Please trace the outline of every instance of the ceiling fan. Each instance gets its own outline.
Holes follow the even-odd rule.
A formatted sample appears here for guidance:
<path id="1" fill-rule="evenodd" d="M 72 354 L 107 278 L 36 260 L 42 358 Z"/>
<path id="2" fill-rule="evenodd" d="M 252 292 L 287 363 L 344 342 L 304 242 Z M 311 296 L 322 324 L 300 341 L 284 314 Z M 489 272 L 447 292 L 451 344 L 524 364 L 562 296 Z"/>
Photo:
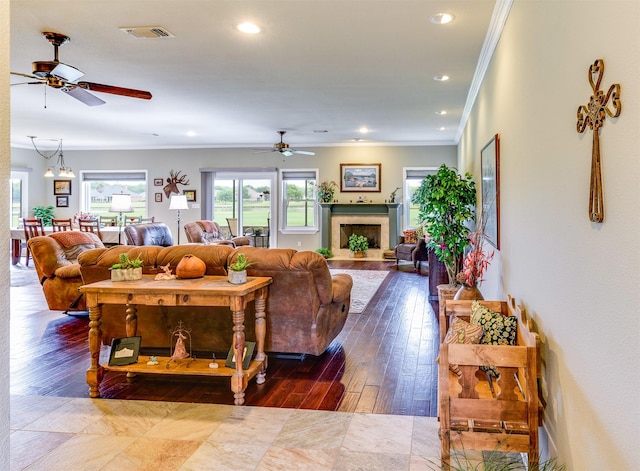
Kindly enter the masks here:
<path id="1" fill-rule="evenodd" d="M 271 152 L 278 152 L 284 156 L 290 156 L 294 154 L 309 155 L 315 155 L 315 152 L 292 149 L 289 145 L 283 142 L 283 137 L 286 131 L 277 131 L 280 135 L 280 142 L 274 144 L 274 148 L 269 151 L 260 151 L 256 153 Z"/>
<path id="2" fill-rule="evenodd" d="M 77 82 L 85 74 L 75 67 L 59 62 L 58 51 L 59 46 L 66 44 L 70 40 L 69 36 L 54 32 L 42 32 L 43 37 L 54 45 L 54 61 L 33 61 L 33 75 L 16 72 L 10 74 L 39 80 L 35 82 L 25 82 L 12 85 L 33 84 L 42 84 L 58 89 L 89 106 L 95 106 L 105 104 L 103 100 L 89 92 L 87 90 L 149 100 L 152 98 L 151 92 L 83 81 Z"/>

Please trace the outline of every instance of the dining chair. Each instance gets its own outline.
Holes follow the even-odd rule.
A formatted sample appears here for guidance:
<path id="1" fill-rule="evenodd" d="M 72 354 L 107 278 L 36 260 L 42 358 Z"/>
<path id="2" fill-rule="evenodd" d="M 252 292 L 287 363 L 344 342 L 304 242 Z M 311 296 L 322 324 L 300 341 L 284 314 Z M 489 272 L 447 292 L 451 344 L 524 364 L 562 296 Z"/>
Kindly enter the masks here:
<path id="1" fill-rule="evenodd" d="M 53 232 L 56 232 L 72 230 L 72 222 L 71 218 L 67 219 L 52 219 L 52 228 Z"/>
<path id="2" fill-rule="evenodd" d="M 125 217 L 124 219 L 124 222 L 125 226 L 128 225 L 136 224 L 140 224 L 142 222 L 141 219 L 143 219 L 139 216 L 133 216 L 129 217 Z"/>
<path id="3" fill-rule="evenodd" d="M 44 236 L 45 234 L 42 219 L 36 219 L 23 219 L 23 225 L 25 237 L 25 244 L 31 237 Z M 25 263 L 29 267 L 30 251 L 27 243 L 26 250 L 26 256 Z"/>
<path id="4" fill-rule="evenodd" d="M 99 219 L 100 227 L 118 226 L 118 216 L 99 216 Z"/>
<path id="5" fill-rule="evenodd" d="M 144 218 L 140 218 L 140 223 L 154 223 L 155 221 L 155 216 L 151 216 L 153 217 Z"/>
<path id="6" fill-rule="evenodd" d="M 101 235 L 99 220 L 95 218 L 89 219 L 78 219 L 79 230 L 85 232 L 90 232 L 95 233 L 102 241 L 102 233 Z"/>

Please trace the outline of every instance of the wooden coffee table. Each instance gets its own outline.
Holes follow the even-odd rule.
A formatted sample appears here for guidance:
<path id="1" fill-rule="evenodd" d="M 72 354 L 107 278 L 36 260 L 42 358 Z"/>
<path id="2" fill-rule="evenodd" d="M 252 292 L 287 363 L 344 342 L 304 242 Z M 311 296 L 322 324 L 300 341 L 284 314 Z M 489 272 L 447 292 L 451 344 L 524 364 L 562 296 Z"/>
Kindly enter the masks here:
<path id="1" fill-rule="evenodd" d="M 89 343 L 91 364 L 86 374 L 90 397 L 100 397 L 99 387 L 105 370 L 124 371 L 132 375 L 138 373 L 221 376 L 230 376 L 235 405 L 244 404 L 244 392 L 250 379 L 257 375 L 256 382 L 261 385 L 265 380 L 267 357 L 264 352 L 266 328 L 265 308 L 269 285 L 273 280 L 269 277 L 249 277 L 246 283 L 239 285 L 230 284 L 225 276 L 207 276 L 195 279 L 180 279 L 156 281 L 152 275 L 144 275 L 141 280 L 113 282 L 106 280 L 86 285 L 79 288 L 85 295 L 90 318 Z M 169 357 L 158 357 L 159 365 L 147 366 L 148 356 L 140 356 L 136 364 L 118 366 L 100 365 L 100 349 L 102 342 L 101 320 L 103 304 L 119 304 L 127 306 L 123 316 L 127 337 L 135 336 L 137 329 L 137 304 L 165 306 L 229 306 L 233 321 L 233 343 L 238 360 L 243 357 L 245 340 L 244 325 L 244 311 L 246 303 L 255 301 L 255 317 L 256 355 L 247 370 L 242 370 L 242 361 L 236 361 L 236 369 L 225 368 L 225 360 L 217 360 L 218 368 L 209 368 L 211 360 L 198 359 L 188 362 L 186 366 L 166 368 Z"/>

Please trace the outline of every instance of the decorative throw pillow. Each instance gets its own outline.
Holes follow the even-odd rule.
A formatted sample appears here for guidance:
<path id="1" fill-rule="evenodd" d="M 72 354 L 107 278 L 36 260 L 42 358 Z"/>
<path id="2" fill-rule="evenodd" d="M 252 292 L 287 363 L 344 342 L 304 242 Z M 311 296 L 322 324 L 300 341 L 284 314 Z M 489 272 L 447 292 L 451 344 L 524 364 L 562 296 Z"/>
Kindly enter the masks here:
<path id="1" fill-rule="evenodd" d="M 481 344 L 496 345 L 515 345 L 517 326 L 517 318 L 514 316 L 506 316 L 495 312 L 485 306 L 474 300 L 471 307 L 471 324 L 482 327 L 484 333 L 480 342 Z M 483 367 L 480 369 L 497 378 L 500 375 L 495 367 Z"/>
<path id="2" fill-rule="evenodd" d="M 478 344 L 483 335 L 483 328 L 477 325 L 473 325 L 466 321 L 458 317 L 454 317 L 445 337 L 444 343 L 449 344 Z M 459 376 L 461 373 L 458 365 L 453 364 L 449 366 L 450 370 Z"/>
<path id="3" fill-rule="evenodd" d="M 404 230 L 403 233 L 404 239 L 404 243 L 416 243 L 416 231 L 414 230 Z"/>

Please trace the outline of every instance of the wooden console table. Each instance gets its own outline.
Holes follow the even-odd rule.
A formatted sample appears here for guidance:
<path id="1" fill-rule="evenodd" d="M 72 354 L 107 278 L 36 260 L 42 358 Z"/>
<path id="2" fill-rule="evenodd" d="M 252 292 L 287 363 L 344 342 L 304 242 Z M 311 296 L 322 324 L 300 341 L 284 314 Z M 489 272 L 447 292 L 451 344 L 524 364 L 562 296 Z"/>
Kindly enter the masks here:
<path id="1" fill-rule="evenodd" d="M 130 374 L 141 373 L 222 376 L 230 376 L 235 405 L 244 404 L 244 392 L 250 379 L 256 376 L 257 384 L 263 384 L 268 361 L 264 351 L 266 329 L 265 308 L 269 285 L 273 280 L 269 277 L 249 277 L 246 283 L 239 285 L 230 284 L 225 276 L 207 276 L 195 279 L 180 279 L 156 281 L 152 275 L 144 275 L 141 280 L 113 282 L 106 280 L 82 286 L 80 290 L 85 294 L 90 319 L 89 342 L 92 363 L 86 373 L 90 397 L 100 397 L 99 387 L 105 370 L 124 371 Z M 225 368 L 225 360 L 217 360 L 218 368 L 209 368 L 210 360 L 198 359 L 191 361 L 185 366 L 166 368 L 170 357 L 158 357 L 159 365 L 147 366 L 148 357 L 140 356 L 137 363 L 123 366 L 100 365 L 100 349 L 102 341 L 101 320 L 103 304 L 119 304 L 127 306 L 124 318 L 127 337 L 135 336 L 137 329 L 137 304 L 171 306 L 229 306 L 233 321 L 233 342 L 238 360 L 243 357 L 245 339 L 244 326 L 244 310 L 247 302 L 255 301 L 255 312 L 256 355 L 247 370 L 242 370 L 242 361 L 236 361 L 236 369 Z"/>

